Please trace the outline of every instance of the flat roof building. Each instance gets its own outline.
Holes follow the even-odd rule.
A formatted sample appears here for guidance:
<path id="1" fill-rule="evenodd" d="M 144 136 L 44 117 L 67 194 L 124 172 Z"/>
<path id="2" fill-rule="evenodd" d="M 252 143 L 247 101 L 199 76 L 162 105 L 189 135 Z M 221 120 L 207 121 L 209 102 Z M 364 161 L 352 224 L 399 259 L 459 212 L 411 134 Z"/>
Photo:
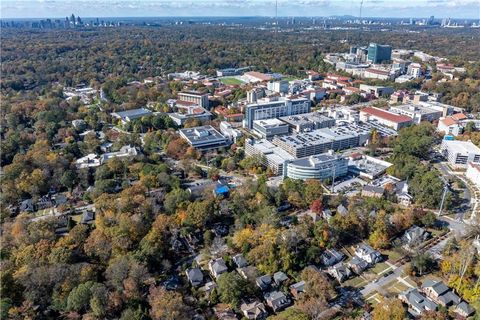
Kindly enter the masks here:
<path id="1" fill-rule="evenodd" d="M 374 107 L 366 107 L 360 111 L 360 120 L 365 122 L 369 122 L 373 120 L 379 123 L 388 127 L 392 128 L 397 131 L 412 124 L 412 118 L 405 115 L 401 115 L 381 109 Z"/>
<path id="2" fill-rule="evenodd" d="M 419 124 L 423 121 L 433 122 L 443 116 L 443 112 L 438 110 L 421 105 L 407 104 L 402 105 L 390 107 L 390 111 L 398 114 L 407 116 L 413 119 L 413 123 Z"/>
<path id="3" fill-rule="evenodd" d="M 178 100 L 190 102 L 192 102 L 203 108 L 209 109 L 209 104 L 208 93 L 203 93 L 195 91 L 184 91 L 178 93 Z"/>
<path id="4" fill-rule="evenodd" d="M 331 149 L 336 151 L 359 146 L 365 144 L 368 140 L 370 136 L 370 131 L 353 124 L 345 123 L 341 126 L 329 128 L 318 129 L 310 132 L 306 132 L 288 136 L 275 136 L 272 142 L 297 158 L 307 157 L 313 155 L 324 153 Z"/>
<path id="5" fill-rule="evenodd" d="M 180 129 L 179 132 L 180 136 L 186 140 L 190 145 L 197 149 L 204 150 L 214 149 L 222 147 L 225 147 L 229 145 L 229 140 L 225 137 L 213 127 L 209 125 L 199 127 Z"/>
<path id="6" fill-rule="evenodd" d="M 137 108 L 139 109 L 134 109 L 123 111 L 111 113 L 112 116 L 122 121 L 122 123 L 126 123 L 139 118 L 153 114 L 151 113 L 153 112 L 149 110 L 144 108 Z"/>
<path id="7" fill-rule="evenodd" d="M 290 154 L 286 151 L 265 139 L 259 140 L 247 139 L 245 142 L 245 154 L 248 156 L 252 156 L 257 155 L 264 156 L 265 164 L 268 167 L 276 174 L 278 175 L 283 173 L 285 162 L 290 160 L 294 160 L 296 158 Z"/>
<path id="8" fill-rule="evenodd" d="M 392 47 L 388 45 L 382 45 L 374 43 L 370 43 L 368 47 L 368 51 L 367 60 L 373 63 L 380 63 L 382 62 L 391 60 L 392 51 Z"/>
<path id="9" fill-rule="evenodd" d="M 295 160 L 288 162 L 285 168 L 284 176 L 293 179 L 302 179 L 300 180 L 313 179 L 326 180 L 335 177 L 339 177 L 347 174 L 348 170 L 348 160 L 341 156 L 335 155 L 332 150 L 331 152 L 321 154 Z"/>
<path id="10" fill-rule="evenodd" d="M 287 124 L 282 121 L 278 119 L 265 119 L 263 120 L 257 120 L 253 121 L 253 130 L 257 133 L 263 138 L 271 137 L 277 135 L 283 135 L 289 133 L 289 128 L 288 124 Z"/>
<path id="11" fill-rule="evenodd" d="M 443 140 L 441 147 L 442 152 L 447 158 L 449 163 L 455 166 L 462 167 L 466 167 L 468 162 L 476 163 L 476 164 L 480 163 L 480 148 L 475 145 L 470 141 L 447 140 Z"/>
<path id="12" fill-rule="evenodd" d="M 306 113 L 310 112 L 311 105 L 310 100 L 303 98 L 290 97 L 288 98 L 281 97 L 279 100 L 260 103 L 252 104 L 246 106 L 245 114 L 244 127 L 251 129 L 253 128 L 253 121 L 258 120 L 270 119 Z"/>
<path id="13" fill-rule="evenodd" d="M 210 112 L 203 108 L 196 105 L 195 106 L 189 107 L 183 108 L 185 107 L 179 108 L 179 112 L 169 113 L 168 112 L 168 116 L 179 126 L 183 126 L 188 119 L 194 119 L 198 120 L 202 122 L 210 120 L 212 115 Z"/>
<path id="14" fill-rule="evenodd" d="M 291 132 L 295 132 L 297 133 L 315 130 L 318 129 L 332 127 L 335 125 L 335 119 L 328 117 L 323 115 L 318 112 L 313 112 L 311 113 L 301 114 L 282 117 L 278 118 L 282 121 L 288 124 Z"/>

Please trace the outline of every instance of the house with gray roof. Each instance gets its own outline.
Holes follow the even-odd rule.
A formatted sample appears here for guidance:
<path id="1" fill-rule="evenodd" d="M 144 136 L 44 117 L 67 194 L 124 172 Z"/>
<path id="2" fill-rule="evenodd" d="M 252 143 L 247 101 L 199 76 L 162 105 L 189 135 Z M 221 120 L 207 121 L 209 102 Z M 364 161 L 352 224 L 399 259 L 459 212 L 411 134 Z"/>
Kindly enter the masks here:
<path id="1" fill-rule="evenodd" d="M 415 316 L 419 315 L 425 311 L 433 311 L 437 309 L 437 304 L 426 297 L 420 293 L 418 289 L 414 288 L 411 288 L 399 294 L 398 298 L 403 302 L 408 305 L 409 309 L 409 313 Z"/>
<path id="2" fill-rule="evenodd" d="M 256 278 L 255 282 L 260 289 L 262 290 L 266 290 L 271 286 L 272 282 L 272 277 L 268 275 L 263 275 L 261 276 Z"/>
<path id="3" fill-rule="evenodd" d="M 93 224 L 95 220 L 95 212 L 91 210 L 86 210 L 82 212 L 80 223 L 83 224 Z"/>
<path id="4" fill-rule="evenodd" d="M 291 304 L 291 300 L 282 292 L 278 291 L 274 291 L 264 294 L 264 298 L 268 306 L 275 312 L 281 311 L 287 307 Z"/>
<path id="5" fill-rule="evenodd" d="M 277 286 L 279 286 L 284 282 L 288 280 L 288 276 L 283 272 L 281 271 L 277 271 L 279 272 L 274 273 L 273 278 L 274 281 Z"/>
<path id="6" fill-rule="evenodd" d="M 224 258 L 219 258 L 215 259 L 209 260 L 208 267 L 212 275 L 216 278 L 217 278 L 223 273 L 227 272 L 229 270 L 228 269 L 223 259 Z"/>
<path id="7" fill-rule="evenodd" d="M 426 295 L 428 297 L 435 302 L 442 305 L 447 307 L 452 305 L 456 305 L 461 302 L 461 298 L 457 295 L 447 286 L 443 282 L 429 279 L 425 281 L 422 285 L 422 290 Z"/>
<path id="8" fill-rule="evenodd" d="M 234 256 L 233 255 L 232 259 L 235 264 L 237 267 L 238 268 L 243 268 L 247 266 L 248 264 L 247 260 L 246 260 L 242 254 L 238 254 Z"/>
<path id="9" fill-rule="evenodd" d="M 350 269 L 358 275 L 360 275 L 364 270 L 368 268 L 368 263 L 364 260 L 356 256 L 354 256 L 347 264 Z"/>
<path id="10" fill-rule="evenodd" d="M 417 247 L 423 242 L 427 240 L 430 236 L 430 232 L 429 234 L 424 228 L 422 228 L 415 225 L 405 231 L 404 235 L 402 236 L 401 241 L 403 243 L 403 247 L 407 250 L 411 250 Z"/>
<path id="11" fill-rule="evenodd" d="M 200 286 L 203 282 L 203 274 L 200 268 L 190 268 L 185 271 L 187 278 L 193 287 L 195 287 Z"/>
<path id="12" fill-rule="evenodd" d="M 344 254 L 334 249 L 326 249 L 322 254 L 320 258 L 321 258 L 322 264 L 326 267 L 328 267 L 334 265 L 339 262 L 343 260 L 345 256 Z"/>
<path id="13" fill-rule="evenodd" d="M 327 273 L 329 274 L 339 282 L 343 282 L 350 278 L 351 274 L 352 274 L 350 269 L 344 264 L 343 263 L 339 263 L 333 266 L 332 266 L 327 269 Z"/>
<path id="14" fill-rule="evenodd" d="M 301 294 L 303 294 L 305 291 L 305 281 L 301 281 L 296 283 L 295 283 L 290 286 L 290 291 L 292 295 L 295 299 L 299 298 Z"/>
<path id="15" fill-rule="evenodd" d="M 366 244 L 362 243 L 356 247 L 355 251 L 355 255 L 361 259 L 365 260 L 365 261 L 371 265 L 373 265 L 382 260 L 382 256 L 381 253 L 376 250 L 375 250 L 370 246 Z"/>
<path id="16" fill-rule="evenodd" d="M 455 307 L 454 312 L 460 315 L 461 316 L 466 318 L 473 315 L 475 313 L 475 309 L 470 306 L 469 304 L 464 301 L 462 301 Z"/>

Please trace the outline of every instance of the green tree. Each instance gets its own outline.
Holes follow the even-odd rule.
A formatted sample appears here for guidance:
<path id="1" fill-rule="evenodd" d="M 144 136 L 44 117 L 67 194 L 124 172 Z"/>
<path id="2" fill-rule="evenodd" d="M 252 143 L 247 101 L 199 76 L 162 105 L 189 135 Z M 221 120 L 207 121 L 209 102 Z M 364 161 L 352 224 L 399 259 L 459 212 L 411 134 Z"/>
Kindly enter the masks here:
<path id="1" fill-rule="evenodd" d="M 250 295 L 253 291 L 252 286 L 249 282 L 241 277 L 238 273 L 234 272 L 229 272 L 220 275 L 217 282 L 217 288 L 220 298 L 221 302 L 229 304 L 235 307 L 238 307 L 242 299 Z"/>

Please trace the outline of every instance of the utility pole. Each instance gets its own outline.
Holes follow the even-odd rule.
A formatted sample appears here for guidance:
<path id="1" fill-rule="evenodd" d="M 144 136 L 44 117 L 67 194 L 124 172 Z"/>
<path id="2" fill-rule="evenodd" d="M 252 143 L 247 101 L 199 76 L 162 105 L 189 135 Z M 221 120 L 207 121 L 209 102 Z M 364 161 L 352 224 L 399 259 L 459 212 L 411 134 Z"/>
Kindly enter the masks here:
<path id="1" fill-rule="evenodd" d="M 437 215 L 441 216 L 442 214 L 443 209 L 446 196 L 446 195 L 448 191 L 448 184 L 445 180 L 444 182 L 444 189 L 441 202 L 439 212 L 439 214 Z"/>

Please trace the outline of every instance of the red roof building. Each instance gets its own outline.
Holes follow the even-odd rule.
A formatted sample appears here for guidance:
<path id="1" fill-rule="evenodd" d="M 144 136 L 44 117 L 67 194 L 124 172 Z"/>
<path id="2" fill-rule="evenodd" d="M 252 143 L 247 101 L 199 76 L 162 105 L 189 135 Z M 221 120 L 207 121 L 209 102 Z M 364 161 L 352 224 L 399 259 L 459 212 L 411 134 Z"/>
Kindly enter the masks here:
<path id="1" fill-rule="evenodd" d="M 399 130 L 412 124 L 413 119 L 407 116 L 394 113 L 381 109 L 373 107 L 366 107 L 360 111 L 360 120 L 365 122 L 372 121 L 376 121 L 383 125 L 394 129 Z"/>

